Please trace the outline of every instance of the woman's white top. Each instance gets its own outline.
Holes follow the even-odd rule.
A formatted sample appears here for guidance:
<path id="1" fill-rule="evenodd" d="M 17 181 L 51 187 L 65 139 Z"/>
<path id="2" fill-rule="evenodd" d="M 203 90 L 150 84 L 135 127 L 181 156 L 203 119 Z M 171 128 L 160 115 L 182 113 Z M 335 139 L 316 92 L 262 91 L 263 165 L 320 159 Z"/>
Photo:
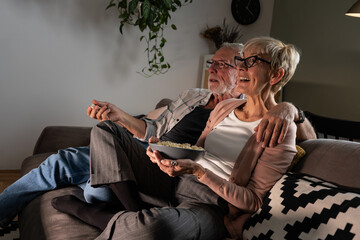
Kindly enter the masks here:
<path id="1" fill-rule="evenodd" d="M 216 126 L 214 128 L 206 138 L 204 146 L 206 152 L 203 157 L 196 162 L 215 173 L 219 176 L 228 179 L 231 173 L 236 160 L 237 160 L 238 156 L 248 140 L 254 133 L 254 128 L 260 123 L 261 119 L 251 122 L 246 122 L 239 120 L 236 116 L 233 110 L 225 119 Z"/>

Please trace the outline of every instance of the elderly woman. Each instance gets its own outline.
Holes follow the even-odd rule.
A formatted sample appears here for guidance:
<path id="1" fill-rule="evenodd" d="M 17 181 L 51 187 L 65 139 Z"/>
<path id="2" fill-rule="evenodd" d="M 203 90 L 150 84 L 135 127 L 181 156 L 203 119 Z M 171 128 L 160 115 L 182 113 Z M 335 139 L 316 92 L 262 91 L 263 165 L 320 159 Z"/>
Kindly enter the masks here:
<path id="1" fill-rule="evenodd" d="M 252 213 L 259 209 L 265 195 L 286 170 L 290 164 L 296 152 L 295 142 L 296 132 L 295 123 L 291 124 L 283 142 L 272 148 L 262 148 L 261 144 L 257 142 L 254 130 L 266 112 L 276 104 L 274 96 L 292 77 L 299 61 L 299 54 L 293 46 L 269 37 L 259 37 L 250 40 L 244 45 L 242 57 L 235 57 L 235 63 L 238 73 L 237 90 L 247 95 L 247 100 L 231 99 L 219 103 L 212 112 L 205 128 L 197 143 L 206 149 L 206 154 L 200 160 L 194 161 L 187 159 L 169 160 L 162 157 L 158 151 L 153 152 L 149 147 L 147 152 L 152 162 L 157 164 L 161 170 L 171 176 L 179 176 L 172 199 L 167 199 L 170 207 L 145 209 L 137 212 L 121 211 L 115 214 L 98 209 L 80 202 L 75 214 L 73 210 L 68 212 L 102 229 L 106 225 L 94 223 L 91 218 L 110 220 L 105 230 L 97 239 L 207 239 L 241 238 L 243 224 Z M 159 139 L 152 138 L 153 143 Z M 99 215 L 93 217 L 94 212 Z"/>

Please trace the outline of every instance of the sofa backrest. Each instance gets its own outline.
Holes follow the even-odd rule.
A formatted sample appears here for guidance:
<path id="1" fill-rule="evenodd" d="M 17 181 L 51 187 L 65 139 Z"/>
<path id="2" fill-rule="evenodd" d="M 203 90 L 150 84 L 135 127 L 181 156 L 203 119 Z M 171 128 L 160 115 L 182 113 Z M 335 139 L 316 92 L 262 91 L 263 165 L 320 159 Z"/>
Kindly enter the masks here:
<path id="1" fill-rule="evenodd" d="M 312 113 L 308 111 L 304 111 L 305 115 L 313 126 L 315 131 L 318 138 L 322 138 L 339 139 L 354 141 L 360 140 L 360 121 L 353 121 L 333 118 L 322 116 Z"/>
<path id="2" fill-rule="evenodd" d="M 60 149 L 64 149 L 70 147 L 87 146 L 90 142 L 90 135 L 91 127 L 61 126 L 49 126 L 44 128 L 35 145 L 33 152 L 33 154 L 37 154 L 49 152 L 56 152 Z"/>
<path id="3" fill-rule="evenodd" d="M 336 184 L 352 188 L 356 188 L 360 189 L 360 179 L 359 175 L 360 171 L 360 143 L 342 140 L 324 139 L 318 139 L 314 140 L 307 140 L 299 144 L 307 153 L 291 171 L 308 174 Z"/>

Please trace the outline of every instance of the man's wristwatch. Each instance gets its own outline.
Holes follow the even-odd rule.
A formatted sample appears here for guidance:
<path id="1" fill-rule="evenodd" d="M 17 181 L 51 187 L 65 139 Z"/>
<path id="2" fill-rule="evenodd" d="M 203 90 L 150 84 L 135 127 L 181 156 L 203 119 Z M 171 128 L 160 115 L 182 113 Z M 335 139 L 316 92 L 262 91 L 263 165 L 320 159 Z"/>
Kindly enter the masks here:
<path id="1" fill-rule="evenodd" d="M 296 121 L 294 122 L 297 124 L 303 123 L 305 120 L 305 115 L 303 111 L 299 108 L 296 106 L 295 107 L 297 108 L 298 112 L 299 119 Z"/>

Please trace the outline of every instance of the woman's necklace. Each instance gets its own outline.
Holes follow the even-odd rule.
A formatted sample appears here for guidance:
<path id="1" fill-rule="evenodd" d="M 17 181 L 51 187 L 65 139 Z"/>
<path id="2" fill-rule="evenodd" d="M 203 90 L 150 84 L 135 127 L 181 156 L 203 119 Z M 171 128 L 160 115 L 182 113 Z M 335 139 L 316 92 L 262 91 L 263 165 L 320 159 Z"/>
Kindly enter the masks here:
<path id="1" fill-rule="evenodd" d="M 259 116 L 252 116 L 250 117 L 249 111 L 244 110 L 243 106 L 239 107 L 241 108 L 236 108 L 234 114 L 235 112 L 236 117 L 240 120 L 246 122 L 250 122 L 255 121 L 263 117 Z"/>

